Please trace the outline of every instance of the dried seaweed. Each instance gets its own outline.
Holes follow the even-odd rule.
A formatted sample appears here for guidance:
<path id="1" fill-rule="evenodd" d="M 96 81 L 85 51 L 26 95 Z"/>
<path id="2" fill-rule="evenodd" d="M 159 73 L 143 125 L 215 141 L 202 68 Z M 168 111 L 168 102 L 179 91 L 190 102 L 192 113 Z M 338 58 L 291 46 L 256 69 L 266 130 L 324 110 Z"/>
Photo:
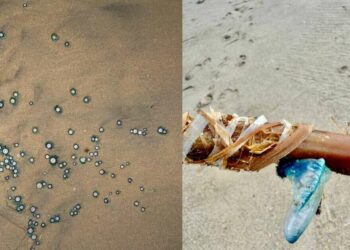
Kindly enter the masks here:
<path id="1" fill-rule="evenodd" d="M 295 149 L 303 142 L 312 131 L 312 126 L 307 124 L 296 124 L 292 125 L 284 120 L 280 122 L 268 122 L 264 116 L 256 117 L 240 117 L 236 114 L 232 115 L 224 115 L 214 111 L 206 112 L 200 109 L 197 115 L 202 117 L 209 123 L 194 141 L 188 153 L 186 153 L 185 161 L 193 163 L 204 163 L 208 165 L 213 165 L 220 161 L 220 167 L 235 170 L 239 170 L 258 171 L 264 167 L 272 163 L 276 163 Z M 192 125 L 193 118 L 187 113 L 183 113 L 182 131 L 185 134 Z M 185 136 L 185 143 L 188 143 Z"/>

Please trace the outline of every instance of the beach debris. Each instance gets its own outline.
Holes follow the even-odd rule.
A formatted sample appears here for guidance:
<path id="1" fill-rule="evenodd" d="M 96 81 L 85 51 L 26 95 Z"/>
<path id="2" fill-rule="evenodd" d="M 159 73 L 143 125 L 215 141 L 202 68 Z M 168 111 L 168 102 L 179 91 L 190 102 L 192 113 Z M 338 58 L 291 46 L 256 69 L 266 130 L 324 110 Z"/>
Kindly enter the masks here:
<path id="1" fill-rule="evenodd" d="M 38 221 L 31 219 L 29 219 L 27 224 L 26 233 L 29 238 L 33 241 L 35 245 L 40 245 L 40 240 L 39 242 L 38 237 L 36 233 L 35 233 L 37 228 L 39 224 Z M 34 249 L 34 247 L 31 247 L 31 249 Z"/>
<path id="2" fill-rule="evenodd" d="M 92 135 L 90 138 L 91 142 L 95 142 L 95 143 L 99 142 L 99 137 L 96 135 Z"/>
<path id="3" fill-rule="evenodd" d="M 36 212 L 37 211 L 37 207 L 33 206 L 31 206 L 30 209 L 30 211 L 32 214 Z"/>
<path id="4" fill-rule="evenodd" d="M 100 166 L 103 162 L 101 160 L 97 160 L 96 162 L 95 160 L 95 165 L 96 167 Z"/>
<path id="5" fill-rule="evenodd" d="M 291 124 L 285 120 L 277 122 L 268 122 L 264 116 L 254 117 L 241 117 L 236 114 L 222 114 L 211 109 L 210 112 L 198 111 L 198 115 L 194 118 L 187 113 L 183 114 L 182 132 L 184 133 L 183 158 L 184 162 L 203 164 L 235 170 L 257 171 L 273 163 L 278 163 L 277 171 L 278 175 L 290 179 L 293 186 L 293 200 L 285 220 L 284 231 L 286 240 L 291 243 L 296 242 L 310 223 L 313 217 L 317 212 L 320 205 L 324 187 L 330 176 L 330 169 L 339 173 L 350 175 L 350 169 L 348 165 L 348 150 L 350 146 L 350 136 L 323 131 L 313 130 L 310 124 Z M 326 167 L 328 158 L 330 163 Z"/>
<path id="6" fill-rule="evenodd" d="M 157 129 L 157 133 L 161 135 L 166 135 L 168 132 L 169 131 L 165 128 L 161 126 L 160 125 Z"/>
<path id="7" fill-rule="evenodd" d="M 49 164 L 52 166 L 56 166 L 58 162 L 58 156 L 56 155 L 50 155 L 49 158 Z"/>
<path id="8" fill-rule="evenodd" d="M 6 34 L 4 33 L 6 32 L 0 31 L 0 39 L 1 39 L 5 38 Z"/>
<path id="9" fill-rule="evenodd" d="M 82 164 L 85 164 L 87 160 L 87 158 L 83 156 L 79 158 L 79 162 Z"/>
<path id="10" fill-rule="evenodd" d="M 286 177 L 292 182 L 293 199 L 288 213 L 285 220 L 284 231 L 286 240 L 290 243 L 296 242 L 306 229 L 309 224 L 316 213 L 320 204 L 322 197 L 325 183 L 329 180 L 331 172 L 327 167 L 324 159 L 305 159 L 301 160 L 294 160 L 286 162 L 281 162 L 277 168 L 277 174 L 283 178 Z"/>
<path id="11" fill-rule="evenodd" d="M 19 96 L 19 92 L 17 91 L 13 91 L 12 95 L 9 100 L 9 103 L 14 106 L 17 105 L 18 100 Z"/>
<path id="12" fill-rule="evenodd" d="M 95 199 L 96 198 L 99 196 L 99 193 L 96 189 L 95 191 L 93 191 L 92 195 Z"/>
<path id="13" fill-rule="evenodd" d="M 11 105 L 15 106 L 17 103 L 17 99 L 13 97 L 10 97 L 9 102 Z"/>
<path id="14" fill-rule="evenodd" d="M 254 117 L 241 117 L 236 114 L 222 114 L 211 109 L 209 113 L 199 109 L 198 114 L 194 119 L 187 113 L 183 113 L 183 127 L 182 131 L 184 136 L 183 145 L 183 160 L 186 162 L 199 164 L 203 163 L 214 166 L 219 166 L 225 169 L 238 170 L 257 171 L 273 163 L 277 163 L 286 156 L 296 159 L 309 158 L 325 158 L 328 166 L 332 171 L 343 174 L 350 175 L 349 159 L 346 153 L 350 150 L 350 136 L 345 134 L 339 134 L 325 131 L 313 130 L 313 125 L 296 123 L 292 124 L 285 120 L 274 122 L 268 122 L 264 116 Z M 196 120 L 202 122 L 202 127 L 198 127 Z"/>
<path id="15" fill-rule="evenodd" d="M 73 145 L 73 149 L 76 150 L 78 150 L 80 148 L 79 144 L 75 143 Z"/>
<path id="16" fill-rule="evenodd" d="M 38 219 L 42 216 L 41 215 L 38 210 L 38 207 L 33 205 L 31 206 L 30 206 L 29 210 L 31 214 L 34 218 Z"/>
<path id="17" fill-rule="evenodd" d="M 70 127 L 67 131 L 68 135 L 74 135 L 75 134 L 75 130 L 71 128 Z"/>
<path id="18" fill-rule="evenodd" d="M 91 99 L 89 96 L 84 96 L 83 98 L 83 102 L 86 104 L 90 103 Z"/>
<path id="19" fill-rule="evenodd" d="M 63 176 L 62 176 L 64 180 L 68 179 L 69 178 L 71 173 L 71 169 L 69 168 L 65 168 L 63 172 Z"/>
<path id="20" fill-rule="evenodd" d="M 184 120 L 185 119 L 186 124 L 183 123 L 183 132 L 187 131 L 185 135 L 184 133 L 183 148 L 183 159 L 185 159 L 193 146 L 193 145 L 198 138 L 202 141 L 204 138 L 205 140 L 203 132 L 206 127 L 208 123 L 204 117 L 200 115 L 197 115 L 192 121 L 192 118 L 187 114 L 188 117 L 182 119 Z M 203 150 L 207 150 L 207 147 L 203 147 Z M 207 146 L 206 144 L 202 146 Z M 191 126 L 188 125 L 191 124 Z"/>
<path id="21" fill-rule="evenodd" d="M 51 216 L 49 220 L 49 222 L 53 224 L 58 223 L 61 221 L 61 216 L 58 214 L 54 214 L 56 215 Z"/>
<path id="22" fill-rule="evenodd" d="M 53 149 L 54 145 L 55 144 L 51 141 L 47 141 L 46 143 L 45 141 L 45 147 L 50 150 Z"/>
<path id="23" fill-rule="evenodd" d="M 41 189 L 46 188 L 51 189 L 53 188 L 53 184 L 49 183 L 45 182 L 47 181 L 41 180 L 36 182 L 36 187 L 37 189 Z"/>
<path id="24" fill-rule="evenodd" d="M 62 114 L 63 112 L 63 108 L 61 106 L 57 105 L 54 106 L 54 111 L 58 114 Z"/>
<path id="25" fill-rule="evenodd" d="M 17 163 L 17 162 L 10 153 L 10 151 L 8 147 L 6 145 L 0 144 L 0 156 L 3 156 L 3 160 L 1 161 L 0 162 L 0 172 L 4 172 L 6 168 L 6 170 L 10 171 L 12 177 L 15 178 L 19 176 L 19 169 Z M 6 180 L 6 181 L 10 179 L 10 175 L 8 175 L 3 178 Z"/>
<path id="26" fill-rule="evenodd" d="M 65 41 L 64 44 L 65 49 L 66 48 L 70 47 L 70 42 L 69 41 Z"/>
<path id="27" fill-rule="evenodd" d="M 25 209 L 25 204 L 23 203 L 23 199 L 21 195 L 17 195 L 13 197 L 12 198 L 13 202 L 15 206 L 16 212 L 18 213 L 22 213 Z"/>
<path id="28" fill-rule="evenodd" d="M 56 42 L 60 39 L 58 35 L 56 33 L 52 33 L 51 36 L 51 40 L 55 42 Z"/>
<path id="29" fill-rule="evenodd" d="M 35 162 L 35 158 L 33 157 L 29 157 L 28 162 L 32 164 L 36 163 Z"/>
<path id="30" fill-rule="evenodd" d="M 70 90 L 70 94 L 73 96 L 76 96 L 77 94 L 77 90 L 75 88 L 71 88 Z"/>
<path id="31" fill-rule="evenodd" d="M 61 161 L 63 162 L 59 162 L 58 166 L 61 170 L 62 169 L 64 168 L 68 165 L 66 161 Z"/>
<path id="32" fill-rule="evenodd" d="M 38 189 L 42 189 L 45 185 L 46 187 L 46 182 L 42 181 L 40 181 L 36 183 L 36 188 Z"/>
<path id="33" fill-rule="evenodd" d="M 19 156 L 23 158 L 24 157 L 26 156 L 26 152 L 23 150 L 22 149 L 19 153 Z"/>
<path id="34" fill-rule="evenodd" d="M 33 127 L 32 130 L 33 135 L 34 134 L 38 134 L 39 132 L 39 128 L 37 127 Z"/>
<path id="35" fill-rule="evenodd" d="M 116 125 L 117 127 L 121 127 L 123 124 L 122 120 L 119 119 L 116 121 Z"/>
<path id="36" fill-rule="evenodd" d="M 70 209 L 69 214 L 69 215 L 73 217 L 78 215 L 80 211 L 81 207 L 80 203 L 77 203 L 77 204 L 73 206 L 74 207 Z"/>
<path id="37" fill-rule="evenodd" d="M 98 135 L 94 134 L 90 134 L 90 140 L 93 145 L 92 149 L 85 145 L 84 140 L 80 141 L 78 136 L 76 141 L 71 141 L 67 144 L 56 147 L 56 143 L 48 138 L 41 139 L 41 136 L 45 136 L 47 132 L 47 127 L 40 128 L 36 125 L 30 127 L 32 135 L 37 135 L 35 138 L 40 140 L 45 150 L 34 151 L 21 148 L 18 142 L 13 143 L 13 152 L 6 145 L 0 144 L 0 174 L 4 174 L 3 178 L 10 186 L 6 189 L 11 195 L 4 196 L 15 211 L 31 218 L 28 222 L 28 226 L 24 228 L 28 237 L 32 240 L 32 249 L 41 244 L 42 236 L 42 230 L 47 227 L 49 223 L 54 224 L 62 221 L 60 213 L 66 211 L 71 216 L 75 216 L 79 214 L 81 208 L 81 204 L 77 202 L 72 208 L 60 208 L 57 214 L 47 216 L 46 212 L 39 210 L 37 205 L 31 204 L 27 207 L 23 200 L 23 196 L 16 194 L 18 182 L 11 183 L 11 179 L 19 177 L 20 173 L 20 169 L 17 162 L 25 161 L 28 165 L 35 166 L 42 156 L 48 161 L 48 166 L 54 167 L 49 170 L 40 172 L 41 175 L 46 176 L 50 179 L 44 180 L 47 177 L 40 177 L 32 182 L 32 187 L 36 192 L 45 194 L 54 193 L 56 185 L 48 182 L 56 171 L 60 171 L 63 180 L 60 185 L 67 183 L 66 180 L 70 177 L 72 169 L 67 166 L 75 166 L 79 164 L 89 166 L 92 161 L 96 167 L 100 167 L 104 162 L 100 159 L 101 141 L 104 137 L 105 127 L 103 126 L 98 127 Z M 113 179 L 117 178 L 118 174 L 107 167 L 99 170 L 99 175 L 106 175 Z M 17 105 L 20 97 L 20 91 L 14 90 L 8 102 L 13 106 Z M 54 103 L 51 106 L 56 114 L 63 114 L 63 107 Z M 105 204 L 111 203 L 110 195 L 114 195 L 112 190 L 102 199 Z M 145 136 L 149 132 L 147 127 L 142 129 L 137 129 L 137 135 Z M 64 129 L 70 137 L 75 135 L 75 129 L 65 127 Z M 75 88 L 70 88 L 69 92 L 71 96 L 75 96 L 79 94 Z M 67 155 L 71 156 L 67 161 L 60 159 L 67 156 L 66 151 L 61 153 L 61 149 L 70 150 Z M 116 122 L 116 127 L 123 128 L 123 121 L 119 118 Z M 59 36 L 54 32 L 50 38 L 55 42 L 59 40 Z M 87 95 L 83 97 L 83 103 L 89 103 L 92 99 Z M 100 197 L 99 191 L 94 190 L 91 197 L 96 198 Z M 120 164 L 120 170 L 130 165 L 129 161 Z M 0 109 L 5 107 L 5 101 L 0 99 Z M 83 149 L 84 154 L 73 154 L 81 149 Z M 128 177 L 127 182 L 131 184 L 133 181 L 133 177 Z M 48 218 L 48 221 L 35 221 L 41 218 Z M 136 200 L 134 205 L 138 207 L 142 204 Z M 119 189 L 115 191 L 115 195 L 120 195 L 121 191 Z M 139 185 L 139 190 L 143 193 L 144 187 Z M 88 129 L 81 129 L 82 133 L 88 132 Z M 164 127 L 162 133 L 166 135 L 167 131 Z M 31 167 L 25 170 L 28 171 L 35 169 Z M 34 101 L 29 101 L 29 105 L 33 105 Z M 104 121 L 100 121 L 96 124 L 104 124 Z M 16 159 L 11 155 L 11 152 L 16 157 Z M 36 121 L 39 125 L 41 121 Z M 21 190 L 21 185 L 17 190 Z M 65 108 L 69 109 L 68 104 Z M 63 116 L 57 116 L 58 119 Z M 24 142 L 23 145 L 29 145 Z"/>
<path id="38" fill-rule="evenodd" d="M 130 134 L 142 136 L 146 136 L 147 134 L 147 128 L 139 129 L 135 128 L 131 128 L 133 129 L 130 129 Z"/>
<path id="39" fill-rule="evenodd" d="M 214 165 L 220 160 L 220 164 L 222 168 L 237 170 L 242 170 L 257 171 L 264 167 L 275 162 L 287 155 L 297 147 L 312 132 L 312 125 L 298 124 L 293 126 L 285 120 L 269 123 L 264 115 L 257 117 L 241 117 L 236 114 L 228 115 L 223 115 L 213 110 L 208 113 L 200 110 L 196 118 L 192 118 L 187 112 L 183 116 L 183 130 L 184 135 L 183 146 L 183 160 L 195 163 L 204 163 Z"/>

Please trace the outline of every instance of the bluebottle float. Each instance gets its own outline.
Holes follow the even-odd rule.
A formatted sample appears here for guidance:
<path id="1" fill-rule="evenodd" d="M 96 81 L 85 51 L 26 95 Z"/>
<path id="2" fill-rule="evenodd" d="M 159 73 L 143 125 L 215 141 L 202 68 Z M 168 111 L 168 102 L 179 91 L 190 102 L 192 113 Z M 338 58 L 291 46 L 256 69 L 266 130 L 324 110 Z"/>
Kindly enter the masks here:
<path id="1" fill-rule="evenodd" d="M 293 200 L 285 220 L 284 233 L 286 240 L 291 243 L 296 242 L 307 228 L 320 205 L 325 184 L 330 178 L 331 170 L 341 174 L 350 175 L 350 134 L 340 134 L 324 131 L 314 130 L 312 124 L 302 124 L 298 123 L 292 124 L 285 120 L 277 122 L 268 122 L 264 116 L 254 117 L 242 117 L 236 114 L 222 114 L 211 109 L 208 111 L 198 110 L 198 115 L 194 118 L 187 112 L 183 114 L 182 124 L 183 140 L 183 163 L 204 164 L 232 170 L 258 171 L 274 163 L 278 163 L 277 172 L 281 177 L 287 177 L 292 183 Z"/>
<path id="2" fill-rule="evenodd" d="M 277 168 L 277 172 L 279 176 L 288 178 L 292 183 L 293 199 L 288 213 L 285 220 L 284 229 L 284 233 L 286 240 L 290 243 L 295 243 L 307 228 L 315 214 L 320 204 L 322 197 L 325 183 L 330 179 L 331 172 L 324 162 L 326 161 L 322 158 L 320 159 L 312 159 L 294 160 L 286 162 L 282 162 Z"/>

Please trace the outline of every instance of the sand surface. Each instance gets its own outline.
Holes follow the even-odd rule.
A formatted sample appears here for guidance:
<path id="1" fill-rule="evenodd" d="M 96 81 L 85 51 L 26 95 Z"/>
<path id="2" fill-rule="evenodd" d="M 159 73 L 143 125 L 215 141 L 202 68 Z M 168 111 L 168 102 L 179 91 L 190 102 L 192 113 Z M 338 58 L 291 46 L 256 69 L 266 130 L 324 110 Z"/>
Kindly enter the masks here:
<path id="1" fill-rule="evenodd" d="M 160 1 L 154 0 L 122 1 L 53 1 L 31 0 L 25 8 L 22 1 L 2 1 L 0 3 L 0 28 L 6 35 L 0 42 L 0 99 L 5 99 L 5 107 L 0 110 L 0 143 L 8 145 L 20 169 L 20 176 L 7 181 L 3 179 L 9 172 L 0 173 L 0 222 L 1 226 L 0 249 L 29 249 L 33 243 L 26 234 L 27 222 L 31 216 L 28 210 L 20 214 L 15 212 L 13 201 L 8 200 L 8 196 L 22 195 L 25 206 L 36 205 L 42 217 L 37 222 L 46 221 L 54 214 L 61 214 L 61 223 L 49 224 L 42 230 L 39 225 L 35 231 L 41 243 L 36 249 L 179 249 L 181 245 L 181 161 L 179 153 L 181 149 L 180 123 L 181 95 L 180 77 L 181 63 L 181 25 L 180 18 L 181 6 L 178 1 Z M 100 137 L 99 155 L 84 165 L 73 166 L 72 154 L 87 156 L 86 150 L 95 151 L 95 144 L 89 140 L 94 133 Z M 71 170 L 71 177 L 65 181 L 62 177 L 63 170 L 49 165 L 44 154 L 57 154 L 60 160 L 66 160 Z M 53 189 L 38 190 L 35 183 L 41 179 L 54 185 Z M 130 135 L 130 128 L 148 128 L 147 136 Z M 20 94 L 17 105 L 13 108 L 8 102 L 11 95 L 16 89 Z M 69 211 L 78 201 L 82 207 L 77 217 L 68 216 Z M 54 141 L 55 147 L 49 151 L 43 146 L 46 140 Z M 164 126 L 169 132 L 166 136 L 156 133 L 158 126 Z M 52 108 L 58 104 L 63 108 L 63 114 L 56 114 Z M 78 91 L 77 96 L 71 96 L 68 90 L 74 86 Z M 54 43 L 50 37 L 54 31 L 61 39 Z M 85 105 L 82 100 L 85 95 L 91 96 L 91 102 Z M 127 160 L 131 164 L 124 169 L 120 169 L 119 165 Z M 95 188 L 101 195 L 96 199 L 91 196 Z M 76 130 L 72 137 L 67 134 L 68 127 Z M 31 130 L 33 126 L 39 127 L 39 133 L 34 135 Z M 116 127 L 117 118 L 124 122 L 121 128 Z M 79 151 L 73 150 L 73 143 L 80 143 Z M 94 167 L 95 160 L 102 160 L 104 164 Z M 103 203 L 104 196 L 111 200 L 108 205 Z M 35 165 L 28 162 L 31 156 L 35 157 Z M 25 157 L 19 157 L 20 150 L 27 152 Z M 102 177 L 99 173 L 100 168 L 108 173 Z M 64 48 L 64 41 L 70 41 L 70 47 Z M 104 126 L 105 132 L 99 133 L 99 126 Z M 18 148 L 13 148 L 13 143 L 20 143 Z M 118 197 L 115 193 L 116 189 L 122 191 Z M 141 204 L 137 207 L 133 206 L 136 200 Z M 11 191 L 10 186 L 16 186 L 16 191 Z M 114 173 L 118 176 L 112 179 L 110 173 Z M 141 192 L 139 186 L 144 186 L 145 190 Z M 145 207 L 146 211 L 141 213 L 141 207 Z M 128 184 L 129 176 L 134 180 Z"/>
<path id="2" fill-rule="evenodd" d="M 340 132 L 331 117 L 343 125 L 350 120 L 350 69 L 349 47 L 350 43 L 350 4 L 346 1 L 284 1 L 279 0 L 263 1 L 239 1 L 207 0 L 203 1 L 185 0 L 183 7 L 184 18 L 183 53 L 183 111 L 193 112 L 199 107 L 206 109 L 210 106 L 224 113 L 235 113 L 254 116 L 264 114 L 271 121 L 285 118 L 292 122 L 301 122 L 314 123 L 318 129 Z M 315 218 L 297 243 L 290 245 L 283 237 L 283 221 L 291 200 L 291 184 L 277 177 L 273 165 L 258 173 L 239 173 L 195 166 L 185 165 L 183 169 L 183 239 L 184 249 L 350 249 L 350 208 L 349 203 L 350 177 L 333 174 L 325 189 L 321 215 Z"/>

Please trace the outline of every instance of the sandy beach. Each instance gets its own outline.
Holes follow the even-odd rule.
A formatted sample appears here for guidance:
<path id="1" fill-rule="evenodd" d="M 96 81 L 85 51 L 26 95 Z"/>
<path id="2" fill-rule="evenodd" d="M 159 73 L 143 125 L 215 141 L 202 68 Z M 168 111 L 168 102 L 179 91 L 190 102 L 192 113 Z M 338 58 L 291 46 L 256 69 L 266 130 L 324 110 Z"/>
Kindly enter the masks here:
<path id="1" fill-rule="evenodd" d="M 185 0 L 183 6 L 183 110 L 195 115 L 195 110 L 199 108 L 207 109 L 211 106 L 217 111 L 248 116 L 257 116 L 263 114 L 271 121 L 286 119 L 292 122 L 313 123 L 317 129 L 340 132 L 334 121 L 344 127 L 350 119 L 350 108 L 348 104 L 350 99 L 350 59 L 348 49 L 350 42 L 350 4 L 345 1 L 281 1 L 277 0 L 265 1 L 248 0 L 242 1 L 203 1 Z M 284 218 L 291 202 L 291 183 L 276 176 L 275 166 L 270 166 L 257 173 L 223 171 L 213 168 L 190 165 L 183 165 L 183 249 L 350 249 L 350 234 L 349 177 L 333 173 L 326 187 L 320 215 L 316 216 L 302 236 L 293 246 L 284 239 L 283 232 Z"/>
<path id="2" fill-rule="evenodd" d="M 0 143 L 7 145 L 20 170 L 18 178 L 5 179 L 9 172 L 6 168 L 0 175 L 0 197 L 1 249 L 29 249 L 33 246 L 37 249 L 181 249 L 181 162 L 180 158 L 181 140 L 179 129 L 181 102 L 181 40 L 180 3 L 172 1 L 47 1 L 0 1 L 0 29 L 5 35 L 0 41 L 0 98 L 6 104 L 0 111 Z M 46 154 L 59 156 L 59 161 L 66 161 L 69 165 L 63 169 L 49 164 Z M 27 232 L 29 219 L 36 220 L 40 223 L 35 229 L 35 237 Z M 15 196 L 21 196 L 26 211 L 16 213 Z M 82 205 L 77 216 L 71 217 L 68 212 L 78 203 Z M 20 92 L 15 106 L 8 102 L 14 90 Z M 53 185 L 52 189 L 46 188 L 38 189 L 36 183 L 41 180 Z M 28 210 L 32 205 L 36 205 L 40 218 L 35 217 Z M 133 127 L 141 132 L 147 129 L 147 135 L 134 135 L 129 132 Z M 60 223 L 50 223 L 49 218 L 60 214 Z M 160 125 L 169 132 L 165 135 L 156 132 Z M 54 142 L 54 148 L 50 150 L 44 147 L 47 141 Z M 62 178 L 68 166 L 70 170 L 69 179 Z M 91 142 L 91 135 L 98 135 L 99 142 Z M 78 93 L 73 97 L 69 90 L 74 87 Z M 55 105 L 60 105 L 61 113 L 54 112 Z M 69 127 L 76 131 L 72 136 L 67 134 Z M 33 134 L 32 127 L 38 127 L 39 133 Z M 98 190 L 99 196 L 95 199 L 92 192 Z M 88 104 L 83 101 L 85 95 L 90 98 Z M 78 150 L 73 149 L 74 142 L 80 145 Z M 51 39 L 54 32 L 60 39 Z M 86 164 L 81 164 L 81 157 L 85 157 Z M 117 120 L 123 121 L 121 126 L 116 125 Z M 120 164 L 131 163 L 122 169 Z M 96 167 L 95 161 L 104 162 Z M 46 222 L 46 228 L 41 227 L 42 222 Z M 98 151 L 98 156 L 89 154 Z M 35 159 L 34 163 L 29 162 L 31 157 Z M 21 151 L 25 152 L 22 158 Z M 36 246 L 37 239 L 40 245 Z"/>

